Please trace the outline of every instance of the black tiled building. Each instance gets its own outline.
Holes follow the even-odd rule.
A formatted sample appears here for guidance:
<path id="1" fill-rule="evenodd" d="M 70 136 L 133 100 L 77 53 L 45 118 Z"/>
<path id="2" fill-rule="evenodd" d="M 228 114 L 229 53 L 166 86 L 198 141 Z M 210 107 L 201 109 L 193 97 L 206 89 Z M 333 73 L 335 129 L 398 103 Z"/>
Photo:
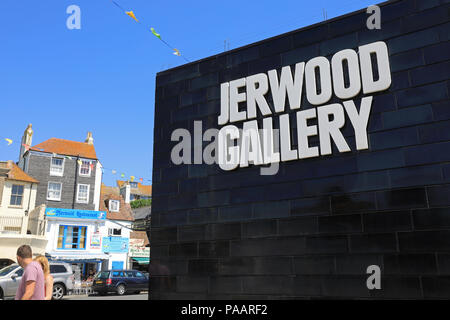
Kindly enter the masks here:
<path id="1" fill-rule="evenodd" d="M 151 247 L 151 299 L 230 299 L 334 298 L 450 298 L 450 1 L 399 0 L 381 4 L 381 30 L 370 30 L 366 27 L 367 13 L 363 10 L 159 73 L 157 77 L 154 148 L 152 223 L 149 232 Z M 356 150 L 353 126 L 347 117 L 341 131 L 352 151 L 340 153 L 333 144 L 333 154 L 280 163 L 278 175 L 260 175 L 261 166 L 252 165 L 225 172 L 217 164 L 175 165 L 171 160 L 171 150 L 179 142 L 171 140 L 172 131 L 185 127 L 194 137 L 194 121 L 202 121 L 203 130 L 222 127 L 218 122 L 222 83 L 295 64 L 320 56 L 329 59 L 340 50 L 357 48 L 378 41 L 387 43 L 392 82 L 387 90 L 371 94 L 373 99 L 367 130 L 369 146 L 366 150 Z M 381 270 L 381 290 L 368 290 L 366 268 L 377 264 Z M 303 90 L 301 111 L 317 107 L 308 103 Z M 310 136 L 310 146 L 319 145 L 318 136 Z M 357 106 L 365 95 L 360 92 L 354 99 Z M 292 148 L 298 147 L 297 138 L 292 133 Z M 267 99 L 272 111 L 274 106 L 268 91 Z M 333 95 L 331 103 L 343 103 Z M 287 113 L 294 118 L 295 112 L 286 107 Z M 296 131 L 295 120 L 291 120 L 292 130 Z M 264 117 L 258 112 L 258 125 Z M 242 129 L 242 122 L 232 123 Z"/>

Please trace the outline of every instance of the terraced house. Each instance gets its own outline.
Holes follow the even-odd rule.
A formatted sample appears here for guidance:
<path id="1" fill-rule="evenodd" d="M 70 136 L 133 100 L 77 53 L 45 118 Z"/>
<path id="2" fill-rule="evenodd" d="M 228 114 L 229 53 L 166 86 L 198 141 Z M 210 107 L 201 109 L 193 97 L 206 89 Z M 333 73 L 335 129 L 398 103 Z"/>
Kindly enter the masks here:
<path id="1" fill-rule="evenodd" d="M 101 247 L 102 237 L 105 233 L 106 211 L 99 211 L 102 174 L 102 166 L 97 157 L 91 132 L 89 132 L 84 142 L 73 141 L 56 138 L 51 138 L 33 146 L 32 141 L 33 131 L 30 124 L 24 133 L 19 159 L 19 166 L 29 175 L 39 181 L 36 194 L 36 208 L 32 214 L 39 218 L 45 218 L 47 225 L 45 232 L 48 242 L 45 249 L 45 253 L 50 260 L 57 260 L 71 263 L 79 280 L 100 269 L 103 263 L 109 260 L 109 255 L 103 253 Z"/>

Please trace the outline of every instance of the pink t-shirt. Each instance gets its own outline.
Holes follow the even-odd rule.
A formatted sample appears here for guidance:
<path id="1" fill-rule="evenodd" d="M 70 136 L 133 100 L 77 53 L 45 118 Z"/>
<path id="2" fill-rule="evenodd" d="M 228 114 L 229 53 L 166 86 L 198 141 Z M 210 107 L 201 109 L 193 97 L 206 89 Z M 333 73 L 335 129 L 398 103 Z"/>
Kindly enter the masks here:
<path id="1" fill-rule="evenodd" d="M 34 293 L 31 298 L 31 300 L 45 300 L 45 287 L 44 276 L 43 271 L 41 266 L 38 262 L 32 261 L 25 269 L 23 275 L 16 294 L 15 300 L 21 300 L 21 299 L 25 293 L 26 287 L 26 281 L 35 281 L 36 283 Z"/>

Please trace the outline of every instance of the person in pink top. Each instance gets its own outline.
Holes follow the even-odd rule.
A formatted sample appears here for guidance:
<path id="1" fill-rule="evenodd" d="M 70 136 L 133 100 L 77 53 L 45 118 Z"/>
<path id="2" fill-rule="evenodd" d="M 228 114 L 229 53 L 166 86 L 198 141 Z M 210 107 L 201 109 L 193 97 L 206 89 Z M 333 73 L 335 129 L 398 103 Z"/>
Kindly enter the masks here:
<path id="1" fill-rule="evenodd" d="M 24 270 L 24 272 L 17 291 L 16 293 L 15 300 L 45 300 L 45 289 L 44 274 L 40 263 L 32 260 L 32 251 L 29 245 L 23 245 L 17 249 L 17 260 L 19 264 Z"/>

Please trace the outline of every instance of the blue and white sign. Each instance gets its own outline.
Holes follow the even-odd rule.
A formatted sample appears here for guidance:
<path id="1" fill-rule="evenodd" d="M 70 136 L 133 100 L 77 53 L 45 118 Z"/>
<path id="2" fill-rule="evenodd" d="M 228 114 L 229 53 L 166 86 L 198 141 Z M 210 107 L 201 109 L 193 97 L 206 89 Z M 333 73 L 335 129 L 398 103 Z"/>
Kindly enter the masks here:
<path id="1" fill-rule="evenodd" d="M 112 253 L 127 253 L 129 249 L 129 238 L 119 237 L 104 237 L 103 239 L 102 250 L 103 252 Z"/>
<path id="2" fill-rule="evenodd" d="M 77 209 L 51 208 L 46 208 L 45 213 L 47 217 L 81 219 L 102 220 L 106 220 L 106 213 L 107 212 L 103 211 L 81 210 Z"/>

